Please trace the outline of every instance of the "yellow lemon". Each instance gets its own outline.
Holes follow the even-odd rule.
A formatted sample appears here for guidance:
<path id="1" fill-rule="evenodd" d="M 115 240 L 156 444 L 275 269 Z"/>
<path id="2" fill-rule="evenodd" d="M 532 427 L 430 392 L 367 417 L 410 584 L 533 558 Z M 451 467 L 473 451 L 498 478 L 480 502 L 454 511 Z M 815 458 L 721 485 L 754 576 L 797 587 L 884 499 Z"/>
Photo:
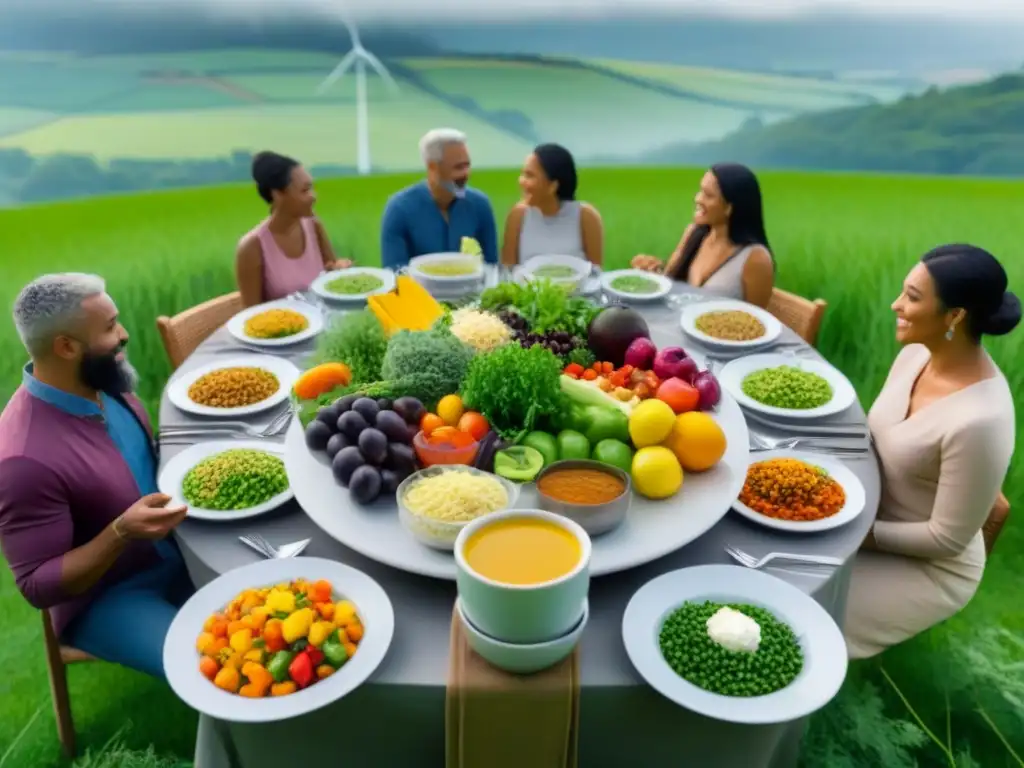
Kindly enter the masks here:
<path id="1" fill-rule="evenodd" d="M 668 437 L 675 422 L 675 414 L 671 407 L 663 401 L 656 399 L 649 399 L 641 402 L 633 409 L 629 417 L 628 428 L 630 437 L 633 443 L 637 448 L 658 445 Z"/>
<path id="2" fill-rule="evenodd" d="M 676 493 L 683 484 L 683 470 L 672 451 L 662 446 L 650 446 L 639 449 L 633 458 L 631 475 L 634 487 L 639 494 L 651 499 L 665 499 Z"/>
<path id="3" fill-rule="evenodd" d="M 727 449 L 727 441 L 724 432 L 711 415 L 701 412 L 687 412 L 676 417 L 674 426 L 664 445 L 671 450 L 684 470 L 698 472 L 709 469 L 719 462 Z"/>
<path id="4" fill-rule="evenodd" d="M 436 411 L 437 415 L 443 420 L 446 425 L 454 427 L 457 425 L 465 410 L 462 400 L 458 395 L 452 394 L 444 397 L 439 401 Z"/>

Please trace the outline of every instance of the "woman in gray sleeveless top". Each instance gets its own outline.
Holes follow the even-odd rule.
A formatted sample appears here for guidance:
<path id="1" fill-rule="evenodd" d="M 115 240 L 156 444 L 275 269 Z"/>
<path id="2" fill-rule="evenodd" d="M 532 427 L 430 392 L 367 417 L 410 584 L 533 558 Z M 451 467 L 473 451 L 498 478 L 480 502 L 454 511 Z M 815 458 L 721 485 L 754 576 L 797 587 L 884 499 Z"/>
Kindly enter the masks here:
<path id="1" fill-rule="evenodd" d="M 695 211 L 692 223 L 688 226 L 674 252 L 665 263 L 653 256 L 639 255 L 632 260 L 633 267 L 658 272 L 729 298 L 740 299 L 761 307 L 767 307 L 774 285 L 774 263 L 764 225 L 761 193 L 757 178 L 749 168 L 738 164 L 726 163 L 713 166 L 703 177 L 700 189 L 695 199 Z"/>
<path id="2" fill-rule="evenodd" d="M 501 259 L 503 264 L 516 265 L 538 255 L 567 255 L 585 259 L 600 267 L 603 260 L 603 228 L 600 216 L 594 206 L 576 201 L 577 175 L 574 160 L 568 150 L 556 144 L 546 144 L 537 146 L 527 159 L 519 178 L 523 199 L 512 208 L 506 219 Z"/>

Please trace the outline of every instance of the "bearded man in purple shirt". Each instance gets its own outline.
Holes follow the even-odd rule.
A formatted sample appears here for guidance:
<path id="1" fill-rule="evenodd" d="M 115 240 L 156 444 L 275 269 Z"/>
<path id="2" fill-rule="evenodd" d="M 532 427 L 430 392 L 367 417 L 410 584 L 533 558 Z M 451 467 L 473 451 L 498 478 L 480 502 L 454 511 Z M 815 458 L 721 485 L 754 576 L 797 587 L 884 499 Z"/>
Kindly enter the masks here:
<path id="1" fill-rule="evenodd" d="M 137 378 L 124 353 L 129 338 L 100 277 L 73 273 L 42 276 L 23 288 L 14 305 L 14 323 L 32 361 L 25 367 L 22 383 L 0 415 L 0 546 L 22 594 L 34 607 L 49 611 L 56 632 L 63 642 L 103 659 L 163 678 L 162 648 L 171 620 L 192 590 L 179 550 L 167 536 L 187 513 L 184 507 L 169 507 L 170 498 L 156 491 L 157 454 L 147 413 L 132 392 Z"/>

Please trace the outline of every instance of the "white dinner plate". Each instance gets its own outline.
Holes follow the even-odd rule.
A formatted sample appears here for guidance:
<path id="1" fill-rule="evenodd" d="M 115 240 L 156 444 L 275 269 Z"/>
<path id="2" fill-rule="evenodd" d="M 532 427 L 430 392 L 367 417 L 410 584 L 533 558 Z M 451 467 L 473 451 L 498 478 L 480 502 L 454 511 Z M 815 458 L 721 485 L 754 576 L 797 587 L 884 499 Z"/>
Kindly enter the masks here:
<path id="1" fill-rule="evenodd" d="M 225 356 L 213 362 L 178 372 L 168 384 L 166 390 L 168 398 L 173 405 L 183 411 L 197 415 L 230 417 L 257 413 L 273 408 L 286 400 L 301 373 L 298 368 L 289 361 L 266 354 L 246 354 L 233 356 Z M 189 387 L 202 376 L 217 370 L 238 367 L 260 368 L 277 376 L 279 387 L 275 393 L 261 401 L 249 405 L 232 408 L 221 408 L 204 405 L 192 401 L 188 394 Z"/>
<path id="2" fill-rule="evenodd" d="M 171 506 L 188 505 L 188 518 L 215 521 L 232 521 L 259 516 L 277 508 L 294 497 L 290 484 L 287 489 L 261 504 L 241 510 L 213 510 L 193 507 L 185 498 L 181 487 L 189 471 L 203 460 L 228 450 L 251 450 L 264 452 L 283 459 L 284 449 L 281 444 L 268 441 L 244 440 L 224 440 L 197 443 L 179 452 L 168 461 L 160 472 L 158 482 L 160 492 L 172 497 Z"/>
<path id="3" fill-rule="evenodd" d="M 671 292 L 673 287 L 673 281 L 663 275 L 636 269 L 623 269 L 603 273 L 600 279 L 603 290 L 617 298 L 634 303 L 645 302 L 651 302 L 661 300 Z M 639 294 L 623 291 L 614 287 L 613 282 L 618 278 L 631 276 L 640 277 L 656 282 L 658 286 L 655 292 Z"/>
<path id="4" fill-rule="evenodd" d="M 832 617 L 811 597 L 789 583 L 760 571 L 732 565 L 706 565 L 672 571 L 647 582 L 631 598 L 622 618 L 622 634 L 626 652 L 637 671 L 651 687 L 676 704 L 715 720 L 745 724 L 773 724 L 793 721 L 811 714 L 825 706 L 839 691 L 847 671 L 847 650 L 843 636 Z M 659 636 L 662 625 L 670 614 L 687 602 L 708 602 L 751 604 L 766 609 L 795 632 L 803 653 L 803 669 L 786 688 L 771 694 L 753 697 L 731 697 L 709 692 L 684 680 L 666 662 L 660 650 Z"/>
<path id="5" fill-rule="evenodd" d="M 349 267 L 349 268 L 322 273 L 311 285 L 311 290 L 320 297 L 328 301 L 343 302 L 358 302 L 365 301 L 367 297 L 391 291 L 395 285 L 395 275 L 391 270 L 369 267 Z M 336 278 L 359 274 L 370 275 L 376 277 L 382 281 L 382 285 L 373 290 L 357 294 L 344 294 L 332 292 L 327 288 L 327 284 Z"/>
<path id="6" fill-rule="evenodd" d="M 324 326 L 322 312 L 316 307 L 304 302 L 288 299 L 284 299 L 254 306 L 246 309 L 232 317 L 226 325 L 229 333 L 244 344 L 259 347 L 281 347 L 301 343 L 319 334 Z M 249 336 L 245 331 L 245 324 L 251 317 L 273 309 L 288 309 L 299 313 L 306 317 L 308 324 L 306 329 L 294 335 L 278 338 L 261 338 Z"/>
<path id="7" fill-rule="evenodd" d="M 629 569 L 668 555 L 696 539 L 714 526 L 729 510 L 741 491 L 749 461 L 749 433 L 740 408 L 726 392 L 713 416 L 727 436 L 727 450 L 717 466 L 703 473 L 687 473 L 681 490 L 666 501 L 652 501 L 635 494 L 624 522 L 617 528 L 593 539 L 590 571 L 594 577 Z M 367 557 L 400 570 L 436 578 L 455 580 L 456 570 L 453 554 L 428 548 L 414 539 L 401 525 L 394 499 L 383 499 L 364 507 L 352 502 L 347 491 L 336 483 L 325 454 L 311 452 L 305 442 L 302 426 L 296 418 L 287 432 L 285 464 L 297 501 L 312 521 L 337 541 Z M 514 509 L 540 508 L 535 484 L 524 484 Z M 672 345 L 672 333 L 654 331 L 654 341 L 659 347 Z"/>
<path id="8" fill-rule="evenodd" d="M 857 394 L 852 384 L 843 374 L 825 361 L 801 358 L 791 354 L 769 353 L 751 355 L 732 360 L 723 367 L 718 376 L 722 389 L 729 392 L 742 407 L 769 416 L 801 420 L 822 418 L 842 413 L 857 401 Z M 742 383 L 747 376 L 755 372 L 782 366 L 791 366 L 817 375 L 825 379 L 832 388 L 832 399 L 820 407 L 806 409 L 786 409 L 763 404 L 745 394 L 742 389 Z"/>
<path id="9" fill-rule="evenodd" d="M 785 531 L 802 533 L 823 531 L 839 527 L 850 522 L 859 516 L 866 506 L 866 492 L 857 475 L 838 459 L 821 454 L 804 453 L 795 451 L 780 450 L 751 453 L 750 464 L 782 458 L 792 458 L 822 468 L 842 487 L 845 494 L 845 502 L 842 508 L 830 517 L 813 521 L 793 521 L 777 519 L 758 513 L 737 499 L 732 508 L 741 515 L 756 523 L 767 527 Z"/>
<path id="10" fill-rule="evenodd" d="M 715 301 L 700 301 L 689 304 L 683 310 L 680 317 L 680 324 L 685 334 L 708 347 L 732 350 L 754 349 L 771 343 L 779 337 L 783 327 L 780 321 L 767 311 L 748 303 L 735 300 L 717 300 Z M 704 314 L 719 311 L 742 311 L 754 316 L 763 324 L 765 331 L 764 336 L 748 341 L 734 341 L 719 339 L 703 333 L 695 327 L 697 319 Z"/>
<path id="11" fill-rule="evenodd" d="M 356 689 L 376 670 L 388 651 L 394 631 L 394 614 L 390 600 L 381 586 L 361 571 L 334 561 L 316 558 L 299 557 L 261 561 L 234 569 L 220 576 L 196 592 L 177 613 L 168 631 L 163 650 L 164 666 L 169 684 L 182 701 L 199 712 L 219 720 L 243 723 L 262 723 L 275 722 L 303 715 L 333 703 Z M 300 578 L 312 581 L 325 579 L 331 582 L 337 600 L 348 599 L 354 604 L 365 630 L 356 652 L 337 672 L 307 688 L 286 696 L 251 699 L 219 689 L 200 673 L 196 641 L 206 620 L 211 614 L 224 610 L 228 603 L 244 590 L 292 581 Z"/>

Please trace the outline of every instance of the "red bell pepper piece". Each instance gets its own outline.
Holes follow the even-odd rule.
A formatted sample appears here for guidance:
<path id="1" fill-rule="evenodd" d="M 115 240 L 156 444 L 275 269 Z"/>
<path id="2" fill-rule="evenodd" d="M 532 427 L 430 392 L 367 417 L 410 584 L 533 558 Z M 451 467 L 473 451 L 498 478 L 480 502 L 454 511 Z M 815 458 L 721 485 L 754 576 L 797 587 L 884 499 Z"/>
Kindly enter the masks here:
<path id="1" fill-rule="evenodd" d="M 303 652 L 297 655 L 292 661 L 288 668 L 289 676 L 294 683 L 301 689 L 307 687 L 313 682 L 314 676 L 314 667 L 310 657 L 307 653 Z"/>
<path id="2" fill-rule="evenodd" d="M 305 652 L 309 657 L 311 663 L 314 668 L 322 664 L 325 658 L 325 654 L 319 649 L 310 645 Z"/>

